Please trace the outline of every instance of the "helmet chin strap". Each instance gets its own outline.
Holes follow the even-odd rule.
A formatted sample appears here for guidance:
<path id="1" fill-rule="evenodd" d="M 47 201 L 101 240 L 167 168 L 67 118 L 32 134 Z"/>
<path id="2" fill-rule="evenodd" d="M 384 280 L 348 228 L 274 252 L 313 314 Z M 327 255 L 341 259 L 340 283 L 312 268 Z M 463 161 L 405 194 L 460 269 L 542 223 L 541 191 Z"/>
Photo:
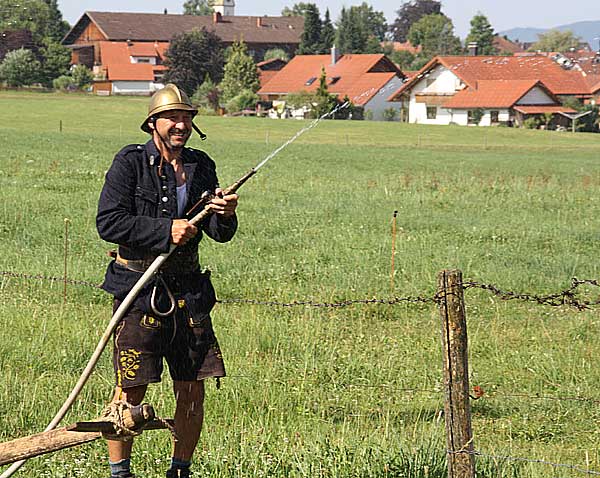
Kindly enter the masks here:
<path id="1" fill-rule="evenodd" d="M 192 120 L 192 126 L 194 130 L 198 133 L 202 141 L 204 141 L 207 139 L 207 135 L 202 132 L 194 123 Z"/>

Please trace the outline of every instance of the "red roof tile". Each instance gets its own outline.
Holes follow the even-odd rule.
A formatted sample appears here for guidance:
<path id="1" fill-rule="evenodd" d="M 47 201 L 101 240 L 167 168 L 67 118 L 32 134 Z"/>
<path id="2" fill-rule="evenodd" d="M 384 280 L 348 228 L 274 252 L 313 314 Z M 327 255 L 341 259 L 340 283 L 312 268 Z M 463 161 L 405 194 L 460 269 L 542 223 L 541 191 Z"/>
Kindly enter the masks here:
<path id="1" fill-rule="evenodd" d="M 553 103 L 558 103 L 553 96 L 541 83 L 535 80 L 483 80 L 477 82 L 476 88 L 466 88 L 455 95 L 448 101 L 443 104 L 444 108 L 510 108 L 536 86 L 543 88 L 552 98 Z"/>
<path id="2" fill-rule="evenodd" d="M 444 57 L 435 57 L 412 78 L 399 89 L 392 97 L 398 100 L 398 96 L 418 82 L 428 72 L 440 64 L 453 73 L 469 86 L 474 87 L 477 81 L 484 80 L 541 80 L 555 95 L 589 95 L 590 91 L 582 73 L 578 71 L 564 70 L 551 59 L 543 56 L 524 57 L 520 56 L 448 56 Z"/>
<path id="3" fill-rule="evenodd" d="M 342 100 L 346 95 L 356 104 L 361 105 L 366 103 L 386 84 L 395 76 L 403 77 L 402 72 L 383 54 L 352 54 L 340 57 L 336 64 L 331 65 L 331 55 L 297 55 L 279 72 L 259 90 L 258 95 L 284 95 L 304 91 L 312 92 L 318 88 L 322 68 L 324 67 L 328 80 L 328 90 Z M 307 84 L 311 79 L 313 83 Z"/>
<path id="4" fill-rule="evenodd" d="M 110 64 L 106 67 L 107 71 L 107 79 L 110 81 L 154 81 L 154 66 L 149 64 Z"/>

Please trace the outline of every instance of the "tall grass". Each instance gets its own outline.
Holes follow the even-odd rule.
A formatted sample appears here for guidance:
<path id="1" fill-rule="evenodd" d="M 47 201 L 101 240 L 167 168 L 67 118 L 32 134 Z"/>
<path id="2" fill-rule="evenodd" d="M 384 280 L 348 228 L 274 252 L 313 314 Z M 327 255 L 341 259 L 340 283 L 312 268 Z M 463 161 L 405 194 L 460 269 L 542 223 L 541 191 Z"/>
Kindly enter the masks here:
<path id="1" fill-rule="evenodd" d="M 600 277 L 597 258 L 600 170 L 600 140 L 594 135 L 380 123 L 326 121 L 284 151 L 240 191 L 240 229 L 234 241 L 225 245 L 202 241 L 201 261 L 212 269 L 220 298 L 334 301 L 344 299 L 434 294 L 436 272 L 444 268 L 461 268 L 468 279 L 493 283 L 505 289 L 545 293 L 567 288 L 571 277 Z M 219 392 L 209 385 L 206 424 L 194 465 L 199 476 L 442 477 L 446 472 L 439 327 L 436 309 L 430 305 L 356 306 L 340 309 L 305 307 L 285 308 L 243 305 L 219 305 L 213 316 L 230 375 Z M 3 245 L 0 270 L 60 276 L 63 270 L 64 218 L 70 219 L 68 267 L 71 277 L 99 284 L 108 260 L 105 251 L 111 247 L 96 236 L 94 218 L 98 194 L 114 153 L 125 144 L 147 140 L 139 129 L 147 99 L 4 93 L 0 94 L 0 140 L 5 147 L 0 163 L 0 239 Z M 584 397 L 597 399 L 599 332 L 597 313 L 501 301 L 485 292 L 467 290 L 472 383 L 485 389 L 484 398 L 473 402 L 475 446 L 487 455 L 528 457 L 600 470 L 595 423 L 600 416 L 594 401 L 546 399 Z M 0 277 L 0 437 L 3 441 L 43 430 L 73 386 L 108 321 L 111 298 L 91 287 L 71 286 L 63 305 L 62 284 Z M 253 119 L 200 118 L 198 122 L 209 135 L 209 142 L 191 141 L 216 159 L 223 185 L 232 182 L 303 126 L 300 122 Z M 107 475 L 104 445 L 98 442 L 30 461 L 23 472 L 29 476 L 62 477 Z M 65 422 L 96 417 L 110 396 L 113 380 L 108 352 Z M 147 432 L 136 442 L 134 467 L 139 476 L 162 477 L 170 455 L 169 436 L 161 432 Z M 481 457 L 477 460 L 480 477 L 555 477 L 547 465 Z M 162 384 L 151 387 L 147 398 L 164 417 L 173 413 L 170 383 L 166 377 Z M 394 291 L 389 288 L 392 211 L 399 210 Z M 560 476 L 581 476 L 566 468 Z M 594 288 L 583 292 L 596 298 Z"/>

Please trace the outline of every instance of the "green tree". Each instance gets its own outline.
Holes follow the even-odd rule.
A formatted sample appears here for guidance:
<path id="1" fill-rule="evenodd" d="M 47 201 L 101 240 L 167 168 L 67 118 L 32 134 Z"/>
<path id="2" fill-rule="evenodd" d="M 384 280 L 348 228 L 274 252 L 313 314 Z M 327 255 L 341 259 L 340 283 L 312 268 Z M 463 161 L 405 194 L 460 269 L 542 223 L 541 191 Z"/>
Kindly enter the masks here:
<path id="1" fill-rule="evenodd" d="M 196 104 L 204 108 L 216 111 L 220 103 L 219 101 L 221 93 L 217 85 L 213 82 L 208 74 L 207 74 L 204 81 L 197 89 L 192 98 L 192 101 Z"/>
<path id="2" fill-rule="evenodd" d="M 73 83 L 77 89 L 84 89 L 88 87 L 93 81 L 93 73 L 84 65 L 77 65 L 72 68 L 71 72 L 71 76 L 73 80 Z"/>
<path id="3" fill-rule="evenodd" d="M 44 1 L 48 7 L 48 22 L 46 28 L 45 37 L 54 41 L 55 42 L 60 42 L 64 36 L 68 33 L 70 27 L 69 23 L 64 20 L 61 12 L 58 6 L 58 0 L 44 0 Z"/>
<path id="4" fill-rule="evenodd" d="M 300 43 L 297 54 L 318 54 L 321 50 L 321 23 L 319 10 L 316 4 L 311 3 L 306 5 L 306 8 L 304 12 L 304 30 L 302 34 Z"/>
<path id="5" fill-rule="evenodd" d="M 222 42 L 216 34 L 203 28 L 202 30 L 195 30 L 177 35 L 173 38 L 167 51 L 165 64 L 168 68 L 163 81 L 175 83 L 191 96 L 200 84 L 202 84 L 207 74 L 216 83 L 220 82 L 223 77 L 223 66 L 224 62 Z"/>
<path id="6" fill-rule="evenodd" d="M 321 74 L 319 80 L 319 85 L 315 93 L 315 103 L 313 112 L 315 117 L 318 118 L 329 112 L 335 107 L 337 102 L 335 96 L 330 94 L 328 91 L 326 72 L 324 67 L 322 67 Z"/>
<path id="7" fill-rule="evenodd" d="M 368 36 L 374 36 L 379 42 L 384 41 L 388 26 L 383 12 L 374 10 L 373 7 L 365 2 L 360 5 L 350 7 L 350 9 L 355 11 L 357 21 L 360 23 L 363 31 L 367 33 Z"/>
<path id="8" fill-rule="evenodd" d="M 8 53 L 0 65 L 0 80 L 4 81 L 8 86 L 15 87 L 26 86 L 31 85 L 38 80 L 38 73 L 40 68 L 40 64 L 31 50 L 22 48 Z"/>
<path id="9" fill-rule="evenodd" d="M 441 14 L 441 1 L 431 0 L 413 0 L 404 2 L 398 11 L 396 11 L 397 17 L 390 27 L 390 31 L 395 41 L 404 42 L 408 41 L 408 33 L 413 24 L 420 20 L 424 16 L 432 14 Z"/>
<path id="10" fill-rule="evenodd" d="M 212 0 L 186 0 L 183 5 L 183 15 L 195 15 L 197 16 L 212 15 L 213 11 L 213 4 Z"/>
<path id="11" fill-rule="evenodd" d="M 48 4 L 43 0 L 20 0 L 18 3 L 13 0 L 0 0 L 0 31 L 17 30 L 25 29 L 31 31 L 34 41 L 36 45 L 40 44 L 45 37 L 50 36 L 49 31 L 51 20 L 51 13 Z"/>
<path id="12" fill-rule="evenodd" d="M 320 37 L 320 51 L 324 54 L 328 53 L 333 46 L 335 41 L 336 32 L 331 20 L 329 8 L 326 9 L 326 10 L 324 19 L 322 23 Z"/>
<path id="13" fill-rule="evenodd" d="M 284 50 L 280 48 L 273 48 L 275 49 L 270 49 L 265 52 L 263 59 L 263 61 L 266 61 L 274 59 L 280 59 L 285 61 L 289 61 L 289 57 L 288 53 Z"/>
<path id="14" fill-rule="evenodd" d="M 259 99 L 258 95 L 253 91 L 248 89 L 244 89 L 228 101 L 226 109 L 229 113 L 233 113 L 238 112 L 249 109 L 250 110 L 254 110 Z"/>
<path id="15" fill-rule="evenodd" d="M 304 14 L 308 6 L 313 4 L 302 2 L 300 2 L 295 4 L 290 8 L 291 7 L 286 7 L 281 11 L 282 16 L 304 16 Z"/>
<path id="16" fill-rule="evenodd" d="M 486 16 L 481 13 L 479 13 L 471 19 L 471 29 L 466 39 L 466 43 L 467 45 L 472 42 L 476 42 L 478 46 L 478 53 L 484 55 L 494 55 L 498 53 L 493 44 L 495 34 L 493 29 Z"/>
<path id="17" fill-rule="evenodd" d="M 412 26 L 409 32 L 408 39 L 413 45 L 420 45 L 422 48 L 422 52 L 419 56 L 429 59 L 437 55 L 448 55 L 459 54 L 462 50 L 460 39 L 454 35 L 454 28 L 451 20 L 443 14 L 431 14 L 423 17 Z"/>
<path id="18" fill-rule="evenodd" d="M 564 31 L 554 29 L 538 35 L 538 41 L 531 46 L 530 51 L 559 52 L 565 52 L 577 47 L 581 41 L 580 38 L 575 36 L 572 31 L 568 30 Z"/>
<path id="19" fill-rule="evenodd" d="M 412 69 L 412 65 L 415 60 L 415 55 L 409 51 L 403 50 L 399 51 L 393 51 L 387 56 L 403 70 L 408 70 Z"/>
<path id="20" fill-rule="evenodd" d="M 359 13 L 355 7 L 348 9 L 342 8 L 339 19 L 337 23 L 337 31 L 336 44 L 342 53 L 362 53 L 365 51 L 368 39 L 368 33 L 364 30 L 364 26 L 359 20 Z"/>
<path id="21" fill-rule="evenodd" d="M 66 75 L 69 69 L 71 60 L 71 51 L 62 45 L 47 38 L 39 52 L 42 58 L 41 65 L 41 69 L 39 81 L 46 86 L 50 86 L 53 84 L 53 80 L 63 75 Z"/>
<path id="22" fill-rule="evenodd" d="M 232 52 L 225 67 L 224 72 L 223 80 L 221 84 L 224 99 L 227 101 L 238 95 L 243 90 L 250 90 L 255 93 L 260 87 L 260 82 L 257 68 L 251 56 L 247 52 L 245 42 L 235 42 L 232 46 Z"/>

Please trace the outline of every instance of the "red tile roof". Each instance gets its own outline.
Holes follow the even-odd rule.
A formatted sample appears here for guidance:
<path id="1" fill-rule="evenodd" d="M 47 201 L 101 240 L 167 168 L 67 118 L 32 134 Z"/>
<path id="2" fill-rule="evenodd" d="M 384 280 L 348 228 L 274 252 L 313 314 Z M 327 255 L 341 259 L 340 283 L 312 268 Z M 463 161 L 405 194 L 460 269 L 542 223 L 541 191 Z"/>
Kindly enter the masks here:
<path id="1" fill-rule="evenodd" d="M 366 103 L 386 84 L 394 77 L 403 77 L 402 72 L 383 54 L 350 54 L 340 57 L 336 64 L 331 65 L 331 55 L 297 55 L 290 62 L 259 90 L 258 95 L 284 95 L 304 91 L 312 92 L 318 88 L 322 68 L 324 67 L 328 80 L 328 90 L 342 99 L 347 95 L 356 105 L 362 105 Z M 307 84 L 310 79 L 313 79 L 311 84 Z"/>
<path id="2" fill-rule="evenodd" d="M 469 86 L 474 88 L 477 81 L 484 80 L 541 80 L 555 95 L 590 95 L 590 90 L 581 72 L 564 70 L 551 59 L 543 56 L 526 57 L 516 56 L 447 56 L 434 58 L 396 92 L 391 97 L 397 100 L 401 94 L 417 83 L 427 73 L 440 64 L 453 73 Z"/>
<path id="3" fill-rule="evenodd" d="M 571 108 L 559 105 L 541 105 L 521 106 L 519 105 L 514 107 L 515 110 L 525 114 L 533 114 L 556 113 L 565 113 L 569 114 L 573 113 L 577 113 L 577 111 Z"/>
<path id="4" fill-rule="evenodd" d="M 552 103 L 556 104 L 558 101 L 547 89 L 542 83 L 536 80 L 482 80 L 476 82 L 476 88 L 468 87 L 454 95 L 451 99 L 444 103 L 444 108 L 464 109 L 471 108 L 510 108 L 535 87 L 541 87 L 552 99 Z"/>
<path id="5" fill-rule="evenodd" d="M 497 49 L 499 53 L 510 53 L 515 54 L 524 51 L 522 47 L 518 44 L 498 35 L 495 35 L 493 41 L 493 46 Z"/>
<path id="6" fill-rule="evenodd" d="M 106 67 L 107 73 L 107 80 L 112 81 L 154 81 L 154 66 L 149 64 L 110 64 Z"/>
<path id="7" fill-rule="evenodd" d="M 111 42 L 99 42 L 101 61 L 107 72 L 107 79 L 114 81 L 154 81 L 154 72 L 159 71 L 165 71 L 166 67 L 160 63 L 162 62 L 162 56 L 168 45 L 167 43 Z M 146 63 L 131 63 L 131 57 L 142 57 L 154 57 L 158 64 L 154 65 Z"/>
<path id="8" fill-rule="evenodd" d="M 381 42 L 381 46 L 384 48 L 390 46 L 391 46 L 393 51 L 407 51 L 415 55 L 421 52 L 422 48 L 421 45 L 413 46 L 410 41 L 402 42 L 398 42 L 395 41 L 391 42 Z"/>

